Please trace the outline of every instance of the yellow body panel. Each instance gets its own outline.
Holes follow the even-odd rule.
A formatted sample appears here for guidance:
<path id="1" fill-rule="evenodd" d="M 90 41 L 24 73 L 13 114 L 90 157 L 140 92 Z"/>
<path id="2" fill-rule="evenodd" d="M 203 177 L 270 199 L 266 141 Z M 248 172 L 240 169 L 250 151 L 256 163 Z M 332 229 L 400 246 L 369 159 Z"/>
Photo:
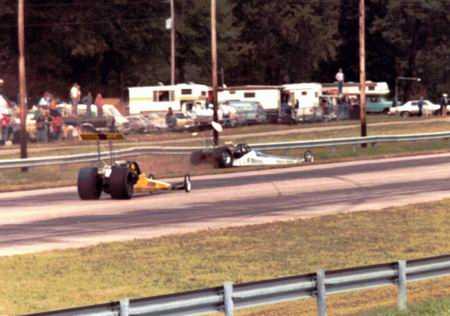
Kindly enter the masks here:
<path id="1" fill-rule="evenodd" d="M 169 183 L 162 181 L 152 179 L 148 179 L 145 174 L 140 174 L 137 182 L 134 187 L 135 192 L 154 192 L 162 190 L 168 190 L 172 189 L 172 185 Z"/>

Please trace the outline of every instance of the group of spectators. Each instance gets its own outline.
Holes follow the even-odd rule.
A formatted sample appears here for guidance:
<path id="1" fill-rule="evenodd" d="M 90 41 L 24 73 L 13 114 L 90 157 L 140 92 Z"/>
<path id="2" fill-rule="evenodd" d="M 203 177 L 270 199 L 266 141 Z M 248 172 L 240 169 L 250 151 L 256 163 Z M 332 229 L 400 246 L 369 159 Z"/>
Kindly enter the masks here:
<path id="1" fill-rule="evenodd" d="M 96 105 L 96 116 L 102 116 L 104 101 L 102 96 L 99 92 L 93 102 L 92 92 L 89 92 L 82 98 L 80 86 L 75 83 L 70 89 L 69 94 L 72 105 L 67 108 L 64 103 L 59 103 L 55 97 L 49 92 L 45 92 L 35 105 L 28 111 L 27 122 L 27 130 L 31 139 L 41 143 L 45 143 L 62 139 L 70 139 L 78 136 L 78 124 L 80 117 L 78 110 L 78 106 L 80 102 L 86 105 L 86 111 L 82 116 L 93 117 L 92 105 Z M 20 138 L 20 132 L 21 128 L 19 111 L 17 107 L 6 104 L 1 109 L 9 109 L 0 113 L 0 144 L 18 143 Z"/>

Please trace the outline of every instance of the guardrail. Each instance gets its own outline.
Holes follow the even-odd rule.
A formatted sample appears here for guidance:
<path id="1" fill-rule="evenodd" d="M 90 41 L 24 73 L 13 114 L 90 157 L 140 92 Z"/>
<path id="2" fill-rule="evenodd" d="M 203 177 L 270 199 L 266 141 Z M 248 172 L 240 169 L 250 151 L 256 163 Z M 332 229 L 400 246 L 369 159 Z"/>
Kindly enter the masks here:
<path id="1" fill-rule="evenodd" d="M 414 260 L 393 262 L 389 263 L 341 270 L 327 271 L 320 270 L 314 273 L 250 283 L 238 284 L 234 285 L 230 282 L 226 282 L 223 286 L 176 294 L 139 299 L 125 299 L 118 302 L 31 315 L 36 316 L 67 316 L 71 315 L 84 316 L 120 316 L 143 315 L 150 316 L 189 315 L 201 315 L 216 312 L 223 313 L 227 316 L 232 316 L 236 310 L 289 301 L 310 298 L 316 298 L 318 315 L 327 316 L 327 308 L 326 299 L 328 295 L 346 292 L 393 285 L 397 286 L 398 290 L 397 304 L 400 310 L 405 310 L 407 306 L 407 283 L 437 277 L 450 275 L 450 255 Z"/>
<path id="2" fill-rule="evenodd" d="M 302 141 L 295 141 L 271 143 L 264 143 L 248 144 L 253 148 L 259 150 L 294 149 L 303 149 L 323 147 L 334 147 L 348 145 L 375 144 L 379 143 L 425 141 L 434 140 L 450 139 L 450 132 L 440 132 L 436 133 L 413 134 L 405 135 L 386 135 L 363 137 L 355 137 L 331 139 L 326 139 Z M 40 157 L 24 159 L 18 159 L 0 160 L 0 169 L 5 169 L 27 167 L 35 167 L 53 165 L 60 165 L 77 163 L 92 162 L 98 160 L 98 153 L 87 153 L 80 154 L 61 156 Z M 171 147 L 165 146 L 161 147 L 149 146 L 144 147 L 136 147 L 111 151 L 114 158 L 121 158 L 135 156 L 139 156 L 151 154 L 155 155 L 159 154 L 168 155 L 186 155 L 191 153 L 191 151 L 204 149 L 204 147 Z M 111 156 L 110 152 L 101 152 L 101 159 L 106 159 Z"/>
<path id="3" fill-rule="evenodd" d="M 252 147 L 261 150 L 288 149 L 305 148 L 330 147 L 334 147 L 348 145 L 375 144 L 379 143 L 400 142 L 426 141 L 448 139 L 450 138 L 450 132 L 438 132 L 436 133 L 410 134 L 398 135 L 383 135 L 363 137 L 336 138 L 334 139 L 324 139 L 308 141 L 295 141 L 271 143 L 259 144 L 253 144 Z"/>

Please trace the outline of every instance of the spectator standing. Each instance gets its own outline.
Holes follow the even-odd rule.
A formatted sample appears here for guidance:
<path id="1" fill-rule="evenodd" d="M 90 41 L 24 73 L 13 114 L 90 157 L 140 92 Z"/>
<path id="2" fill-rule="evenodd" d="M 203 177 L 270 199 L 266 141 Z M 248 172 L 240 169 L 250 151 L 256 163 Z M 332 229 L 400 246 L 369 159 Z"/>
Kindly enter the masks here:
<path id="1" fill-rule="evenodd" d="M 40 99 L 38 103 L 38 105 L 42 107 L 46 107 L 50 106 L 51 98 L 51 96 L 49 92 L 45 92 L 41 98 Z"/>
<path id="2" fill-rule="evenodd" d="M 172 128 L 176 126 L 176 120 L 174 116 L 173 109 L 170 107 L 169 107 L 165 117 L 166 125 L 170 128 Z"/>
<path id="3" fill-rule="evenodd" d="M 81 92 L 80 87 L 77 83 L 74 83 L 74 84 L 70 90 L 70 96 L 72 104 L 72 113 L 75 117 L 78 113 L 78 105 L 80 101 L 81 96 Z"/>
<path id="4" fill-rule="evenodd" d="M 10 134 L 11 122 L 11 114 L 7 113 L 5 113 L 2 117 L 1 121 L 2 133 L 2 139 L 5 144 L 6 144 L 9 139 Z"/>
<path id="5" fill-rule="evenodd" d="M 87 117 L 91 117 L 92 115 L 91 107 L 93 103 L 93 97 L 91 92 L 89 91 L 86 96 L 82 99 L 82 104 L 83 102 L 86 106 L 86 115 Z"/>
<path id="6" fill-rule="evenodd" d="M 442 96 L 440 104 L 440 109 L 442 117 L 447 115 L 447 106 L 449 105 L 448 98 L 447 94 L 445 92 Z"/>
<path id="7" fill-rule="evenodd" d="M 13 138 L 13 142 L 14 144 L 18 144 L 20 143 L 21 133 L 21 126 L 20 115 L 21 114 L 17 113 L 12 117 L 11 122 L 11 127 Z"/>
<path id="8" fill-rule="evenodd" d="M 420 97 L 419 101 L 418 102 L 419 114 L 418 112 L 419 117 L 422 117 L 423 115 L 423 111 L 424 101 L 423 97 Z"/>
<path id="9" fill-rule="evenodd" d="M 47 119 L 42 109 L 39 109 L 36 118 L 37 142 L 42 142 L 47 143 L 48 141 L 48 124 Z"/>
<path id="10" fill-rule="evenodd" d="M 0 110 L 0 144 L 3 145 L 4 145 L 4 143 L 2 135 L 2 128 L 1 123 L 4 115 Z"/>
<path id="11" fill-rule="evenodd" d="M 338 91 L 339 95 L 342 95 L 343 93 L 343 89 L 345 77 L 343 71 L 341 67 L 337 73 L 336 74 L 336 78 L 335 76 L 337 83 L 338 81 Z"/>
<path id="12" fill-rule="evenodd" d="M 95 104 L 97 108 L 97 115 L 98 117 L 102 117 L 103 115 L 103 111 L 104 101 L 103 96 L 99 93 L 98 93 L 95 100 Z"/>
<path id="13" fill-rule="evenodd" d="M 52 140 L 53 140 L 57 141 L 61 139 L 61 137 L 63 129 L 63 120 L 62 115 L 58 112 L 56 112 L 52 117 L 51 124 L 52 136 Z"/>

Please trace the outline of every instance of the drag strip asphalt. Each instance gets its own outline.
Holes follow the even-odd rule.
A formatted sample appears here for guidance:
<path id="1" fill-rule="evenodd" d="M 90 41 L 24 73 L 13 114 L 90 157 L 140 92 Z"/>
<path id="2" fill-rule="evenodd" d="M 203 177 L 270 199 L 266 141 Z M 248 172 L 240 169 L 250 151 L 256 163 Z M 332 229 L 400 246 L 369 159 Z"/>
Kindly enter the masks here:
<path id="1" fill-rule="evenodd" d="M 79 201 L 75 187 L 6 193 L 0 193 L 0 255 L 11 255 L 58 249 L 89 246 L 104 242 L 131 240 L 212 229 L 303 218 L 335 213 L 378 209 L 415 203 L 439 200 L 450 196 L 450 154 L 420 156 L 304 166 L 208 176 L 193 177 L 193 191 L 188 194 L 181 191 L 139 196 L 129 201 L 115 201 L 106 196 L 99 201 Z"/>

